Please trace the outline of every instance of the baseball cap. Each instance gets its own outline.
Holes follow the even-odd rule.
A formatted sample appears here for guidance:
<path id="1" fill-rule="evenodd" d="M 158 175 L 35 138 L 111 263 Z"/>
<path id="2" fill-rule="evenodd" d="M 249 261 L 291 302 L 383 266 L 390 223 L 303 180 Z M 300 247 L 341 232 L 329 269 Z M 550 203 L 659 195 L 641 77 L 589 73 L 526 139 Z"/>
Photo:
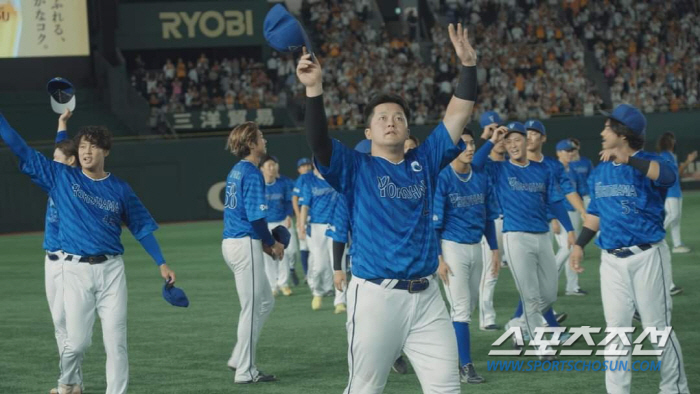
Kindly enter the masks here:
<path id="1" fill-rule="evenodd" d="M 526 129 L 531 129 L 537 131 L 543 135 L 546 135 L 546 130 L 544 125 L 538 120 L 531 119 L 531 120 L 526 121 L 525 126 Z"/>
<path id="2" fill-rule="evenodd" d="M 184 307 L 188 307 L 189 301 L 185 293 L 182 289 L 178 288 L 173 285 L 169 286 L 166 279 L 162 292 L 163 298 L 173 306 Z"/>
<path id="3" fill-rule="evenodd" d="M 74 111 L 76 102 L 75 97 L 75 90 L 72 83 L 65 79 L 57 77 L 50 80 L 47 85 L 47 89 L 50 96 L 51 106 L 53 111 L 58 114 L 63 114 L 68 108 L 71 112 Z"/>
<path id="4" fill-rule="evenodd" d="M 574 145 L 570 139 L 566 139 L 559 141 L 556 145 L 556 150 L 559 151 L 567 151 L 575 149 Z"/>
<path id="5" fill-rule="evenodd" d="M 480 127 L 483 128 L 490 124 L 495 123 L 499 125 L 502 123 L 502 119 L 500 117 L 495 111 L 487 111 L 482 114 L 480 118 Z"/>
<path id="6" fill-rule="evenodd" d="M 525 127 L 522 123 L 518 122 L 511 122 L 507 124 L 508 133 L 505 134 L 510 134 L 511 132 L 515 132 L 519 133 L 523 135 L 527 135 L 527 133 Z"/>
<path id="7" fill-rule="evenodd" d="M 288 229 L 282 225 L 277 225 L 272 231 L 273 238 L 278 242 L 284 245 L 285 249 L 289 246 L 291 235 Z"/>
<path id="8" fill-rule="evenodd" d="M 304 158 L 300 158 L 297 162 L 297 168 L 302 166 L 305 165 L 311 165 L 312 163 L 310 159 L 305 157 Z"/>
<path id="9" fill-rule="evenodd" d="M 639 136 L 644 136 L 645 134 L 647 122 L 645 117 L 640 110 L 633 106 L 628 104 L 620 104 L 614 109 L 612 113 L 601 111 L 602 114 L 623 124 Z"/>
<path id="10" fill-rule="evenodd" d="M 263 30 L 264 36 L 269 45 L 280 52 L 295 52 L 301 50 L 302 46 L 306 46 L 308 52 L 313 54 L 313 48 L 308 36 L 299 22 L 280 2 L 269 10 L 265 18 L 263 25 Z"/>
<path id="11" fill-rule="evenodd" d="M 371 140 L 367 139 L 365 139 L 361 141 L 355 146 L 355 150 L 361 153 L 369 154 L 371 151 Z"/>

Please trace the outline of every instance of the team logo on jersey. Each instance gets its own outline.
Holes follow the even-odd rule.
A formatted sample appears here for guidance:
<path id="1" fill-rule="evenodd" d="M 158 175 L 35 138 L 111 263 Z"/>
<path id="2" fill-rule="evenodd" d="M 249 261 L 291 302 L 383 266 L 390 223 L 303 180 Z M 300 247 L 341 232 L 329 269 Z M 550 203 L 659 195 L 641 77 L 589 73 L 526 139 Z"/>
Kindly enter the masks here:
<path id="1" fill-rule="evenodd" d="M 434 222 L 438 222 L 439 220 L 439 219 L 438 215 L 434 214 L 432 218 Z"/>
<path id="2" fill-rule="evenodd" d="M 267 205 L 263 204 L 260 205 L 260 210 L 263 211 L 267 210 L 268 209 Z"/>
<path id="3" fill-rule="evenodd" d="M 388 176 L 378 177 L 378 186 L 381 198 L 385 197 L 411 200 L 412 199 L 422 199 L 425 194 L 427 187 L 422 179 L 419 184 L 415 184 L 407 187 L 400 187 L 393 183 Z"/>
<path id="4" fill-rule="evenodd" d="M 411 164 L 411 167 L 414 172 L 418 172 L 422 171 L 422 166 L 417 161 L 413 161 Z"/>

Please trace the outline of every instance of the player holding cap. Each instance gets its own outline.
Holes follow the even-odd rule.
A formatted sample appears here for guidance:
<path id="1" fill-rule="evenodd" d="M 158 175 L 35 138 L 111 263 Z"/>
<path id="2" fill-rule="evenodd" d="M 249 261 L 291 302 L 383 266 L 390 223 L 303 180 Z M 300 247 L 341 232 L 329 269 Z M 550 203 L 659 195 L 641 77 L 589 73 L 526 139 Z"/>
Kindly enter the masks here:
<path id="1" fill-rule="evenodd" d="M 371 155 L 356 152 L 329 137 L 323 102 L 322 72 L 320 64 L 308 54 L 303 55 L 297 67 L 297 75 L 306 88 L 306 126 L 307 138 L 321 173 L 332 186 L 346 197 L 350 208 L 353 239 L 352 279 L 348 290 L 348 353 L 350 377 L 344 393 L 382 393 L 392 364 L 403 349 L 417 373 L 424 393 L 460 393 L 459 373 L 453 366 L 458 362 L 456 345 L 449 318 L 434 277 L 437 266 L 437 239 L 430 220 L 438 172 L 457 156 L 463 144 L 460 137 L 471 113 L 476 95 L 476 53 L 469 43 L 466 30 L 459 24 L 456 29 L 450 24 L 449 34 L 461 64 L 459 82 L 447 107 L 444 119 L 419 147 L 404 153 L 404 145 L 409 133 L 408 126 L 409 110 L 404 100 L 394 95 L 383 95 L 373 98 L 365 108 L 367 126 L 365 136 L 372 140 Z"/>
<path id="2" fill-rule="evenodd" d="M 526 333 L 530 338 L 534 338 L 534 330 L 543 320 L 543 312 L 551 312 L 551 305 L 556 301 L 558 278 L 550 234 L 547 213 L 552 212 L 563 224 L 567 231 L 570 245 L 574 243 L 574 233 L 560 193 L 556 191 L 557 183 L 549 167 L 542 163 L 529 160 L 527 154 L 527 133 L 523 124 L 518 122 L 512 122 L 505 126 L 499 127 L 475 155 L 471 166 L 477 171 L 481 171 L 487 163 L 487 157 L 494 145 L 504 139 L 510 160 L 501 162 L 492 162 L 489 166 L 497 197 L 504 214 L 503 235 L 505 253 L 518 290 L 520 294 Z"/>
<path id="3" fill-rule="evenodd" d="M 670 255 L 665 239 L 664 223 L 664 202 L 668 188 L 675 182 L 676 176 L 670 164 L 656 155 L 643 151 L 647 118 L 636 108 L 627 104 L 621 104 L 610 114 L 601 133 L 602 143 L 601 162 L 590 175 L 591 201 L 581 234 L 578 238 L 570 258 L 572 269 L 582 273 L 583 248 L 600 232 L 595 243 L 602 249 L 600 270 L 602 301 L 607 327 L 631 327 L 635 306 L 640 314 L 642 327 L 654 327 L 658 330 L 670 329 L 671 333 L 660 357 L 661 381 L 659 387 L 660 393 L 689 393 L 680 344 L 671 326 L 672 299 L 669 290 L 670 275 L 668 271 Z M 606 369 L 605 380 L 607 393 L 630 393 L 632 373 L 624 368 Z M 607 362 L 631 361 L 631 348 L 623 346 L 619 337 L 615 337 L 605 349 L 627 350 L 625 356 L 605 356 Z"/>
<path id="4" fill-rule="evenodd" d="M 231 170 L 227 178 L 226 193 L 224 208 L 224 225 L 222 251 L 225 261 L 234 274 L 237 292 L 241 306 L 237 331 L 237 341 L 227 365 L 235 372 L 234 383 L 243 384 L 276 381 L 276 377 L 262 372 L 256 367 L 256 350 L 261 331 L 273 308 L 275 303 L 265 271 L 263 253 L 270 255 L 273 259 L 280 260 L 284 255 L 284 246 L 275 240 L 269 230 L 266 218 L 267 210 L 265 195 L 265 183 L 258 166 L 266 151 L 266 141 L 255 122 L 246 122 L 237 126 L 230 132 L 227 142 L 227 147 L 233 154 L 241 159 Z"/>
<path id="5" fill-rule="evenodd" d="M 277 159 L 272 156 L 266 155 L 260 160 L 260 166 L 265 182 L 265 196 L 267 208 L 266 218 L 268 225 L 270 231 L 280 224 L 289 229 L 292 223 L 291 216 L 291 191 L 285 181 L 279 178 Z M 289 260 L 293 258 L 292 252 L 292 248 L 286 248 L 282 259 L 277 260 L 266 254 L 263 255 L 265 262 L 265 268 L 268 279 L 273 295 L 277 295 L 280 290 L 284 296 L 290 296 L 292 292 L 288 285 L 289 273 Z"/>
<path id="6" fill-rule="evenodd" d="M 95 314 L 100 316 L 107 359 L 106 368 L 107 394 L 127 392 L 129 370 L 126 338 L 127 292 L 122 255 L 124 251 L 120 238 L 123 222 L 159 266 L 161 276 L 171 284 L 175 282 L 175 275 L 166 264 L 153 232 L 159 227 L 127 183 L 104 171 L 104 160 L 111 150 L 111 133 L 104 127 L 88 126 L 80 130 L 74 139 L 77 143 L 81 168 L 70 167 L 47 159 L 38 152 L 30 148 L 0 114 L 0 135 L 20 161 L 20 170 L 46 191 L 55 204 L 60 219 L 59 236 L 62 250 L 61 261 L 63 265 L 63 290 L 67 336 L 61 354 L 58 393 L 81 393 L 80 366 L 85 352 L 91 343 Z"/>
<path id="7" fill-rule="evenodd" d="M 471 358 L 469 325 L 472 311 L 476 308 L 483 266 L 481 240 L 485 235 L 492 250 L 496 252 L 489 255 L 492 259 L 491 270 L 500 266 L 494 221 L 497 215 L 492 202 L 492 189 L 487 171 L 476 172 L 470 166 L 475 150 L 474 139 L 470 130 L 465 130 L 462 136 L 466 149 L 446 168 L 441 171 L 436 187 L 433 211 L 433 222 L 441 248 L 441 252 L 438 273 L 443 281 L 450 307 L 450 312 L 456 336 L 460 363 L 459 371 L 462 383 L 481 383 L 485 380 L 477 373 Z"/>
<path id="8" fill-rule="evenodd" d="M 295 230 L 297 230 L 292 233 L 297 237 L 299 246 L 302 268 L 304 272 L 305 280 L 308 274 L 308 268 L 309 260 L 311 259 L 305 233 L 306 233 L 306 229 L 299 229 L 299 220 L 301 212 L 299 205 L 299 200 L 304 184 L 312 174 L 312 164 L 310 158 L 302 158 L 297 161 L 297 169 L 299 176 L 297 179 L 293 188 L 292 197 L 292 205 L 296 219 L 297 219 Z"/>

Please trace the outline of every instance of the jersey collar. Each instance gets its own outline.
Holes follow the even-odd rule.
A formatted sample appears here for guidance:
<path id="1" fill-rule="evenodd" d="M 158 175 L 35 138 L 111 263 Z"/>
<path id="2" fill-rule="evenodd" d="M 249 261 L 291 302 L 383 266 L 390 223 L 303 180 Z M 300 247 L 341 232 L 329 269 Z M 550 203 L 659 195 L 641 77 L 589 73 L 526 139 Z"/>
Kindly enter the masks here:
<path id="1" fill-rule="evenodd" d="M 81 170 L 81 174 L 87 178 L 88 179 L 95 182 L 103 181 L 107 179 L 111 176 L 111 173 L 109 172 L 105 173 L 108 174 L 104 177 L 99 179 L 94 179 L 88 176 Z"/>
<path id="2" fill-rule="evenodd" d="M 453 165 L 449 165 L 449 166 L 456 178 L 462 182 L 466 183 L 470 181 L 472 177 L 473 173 L 473 168 L 471 169 L 470 170 L 466 178 L 467 179 L 463 178 L 463 175 L 457 172 L 452 166 Z"/>
<path id="3" fill-rule="evenodd" d="M 508 162 L 513 165 L 520 168 L 524 168 L 528 167 L 531 161 L 529 158 L 527 164 L 523 165 L 518 164 L 514 162 L 510 159 L 509 158 Z"/>

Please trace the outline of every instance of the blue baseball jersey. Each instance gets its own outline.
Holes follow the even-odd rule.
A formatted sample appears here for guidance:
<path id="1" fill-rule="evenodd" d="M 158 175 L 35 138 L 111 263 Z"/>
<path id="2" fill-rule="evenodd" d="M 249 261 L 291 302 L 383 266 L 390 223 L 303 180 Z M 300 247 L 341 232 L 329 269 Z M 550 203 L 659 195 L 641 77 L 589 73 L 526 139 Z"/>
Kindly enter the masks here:
<path id="1" fill-rule="evenodd" d="M 254 239 L 261 239 L 252 227 L 251 222 L 267 217 L 267 207 L 265 195 L 265 185 L 263 176 L 257 166 L 247 160 L 240 160 L 229 173 L 226 182 L 224 212 L 224 224 L 223 239 L 250 237 Z"/>
<path id="2" fill-rule="evenodd" d="M 681 188 L 680 183 L 680 177 L 677 159 L 677 156 L 673 153 L 668 151 L 664 151 L 659 154 L 660 157 L 664 159 L 670 164 L 674 171 L 676 175 L 676 180 L 673 185 L 669 188 L 667 193 L 667 197 L 681 198 L 682 196 Z"/>
<path id="3" fill-rule="evenodd" d="M 346 199 L 343 195 L 339 195 L 334 204 L 328 228 L 325 234 L 327 236 L 338 242 L 347 243 L 349 242 L 350 223 L 350 216 Z"/>
<path id="4" fill-rule="evenodd" d="M 294 194 L 295 181 L 287 176 L 281 175 L 278 179 L 284 182 L 285 186 L 286 193 L 290 196 L 288 201 L 285 202 L 285 208 L 288 216 L 294 216 L 294 213 L 292 203 L 292 197 Z"/>
<path id="5" fill-rule="evenodd" d="M 541 162 L 529 161 L 527 165 L 521 166 L 508 161 L 502 162 L 491 162 L 490 166 L 497 197 L 504 214 L 503 232 L 515 232 L 544 233 L 549 231 L 549 207 L 553 204 L 562 200 L 562 194 L 557 191 L 557 183 L 552 175 L 551 168 Z"/>
<path id="6" fill-rule="evenodd" d="M 326 224 L 330 223 L 334 207 L 340 195 L 327 181 L 312 174 L 304 183 L 299 201 L 299 205 L 309 206 L 309 217 L 308 222 L 318 224 Z"/>
<path id="7" fill-rule="evenodd" d="M 501 208 L 496 195 L 497 191 L 492 187 L 491 188 L 490 199 L 489 203 L 493 210 L 497 214 L 497 218 L 503 215 L 503 212 Z M 490 171 L 490 163 L 495 161 L 489 156 L 487 159 L 486 170 L 488 175 L 491 180 L 492 178 Z"/>
<path id="8" fill-rule="evenodd" d="M 291 204 L 291 190 L 283 179 L 276 179 L 272 184 L 265 183 L 265 197 L 267 208 L 267 213 L 266 215 L 267 221 L 271 223 L 284 221 L 288 215 L 288 205 Z"/>
<path id="9" fill-rule="evenodd" d="M 560 193 L 562 198 L 563 198 L 567 195 L 576 191 L 574 186 L 571 182 L 571 178 L 564 174 L 565 169 L 562 163 L 556 159 L 545 155 L 539 163 L 546 165 L 549 169 L 553 176 L 553 180 L 555 184 L 555 192 Z"/>
<path id="10" fill-rule="evenodd" d="M 292 193 L 292 195 L 297 197 L 301 199 L 302 195 L 301 191 L 304 187 L 304 185 L 310 178 L 314 176 L 312 172 L 311 171 L 307 173 L 300 175 L 295 182 Z"/>
<path id="11" fill-rule="evenodd" d="M 600 233 L 596 241 L 597 245 L 603 249 L 614 249 L 648 243 L 654 243 L 665 239 L 664 220 L 665 216 L 664 203 L 669 185 L 663 185 L 656 181 L 652 181 L 639 171 L 628 165 L 611 162 L 601 162 L 593 171 L 589 178 L 589 187 L 591 194 L 591 201 L 587 212 L 598 217 L 600 221 Z M 671 166 L 659 156 L 643 151 L 637 151 L 633 156 L 643 159 L 658 161 L 660 166 Z"/>
<path id="12" fill-rule="evenodd" d="M 47 202 L 45 221 L 44 241 L 42 246 L 44 250 L 51 251 L 56 251 L 61 249 L 59 237 L 59 225 L 58 210 L 50 196 Z M 54 142 L 57 144 L 67 139 L 68 136 L 66 131 L 59 131 Z"/>
<path id="13" fill-rule="evenodd" d="M 406 153 L 403 161 L 393 163 L 381 157 L 372 156 L 349 149 L 337 140 L 333 140 L 333 149 L 330 165 L 326 167 L 317 164 L 319 170 L 330 184 L 346 197 L 350 210 L 353 245 L 352 274 L 360 278 L 369 279 L 412 279 L 424 277 L 434 273 L 438 265 L 437 241 L 431 218 L 434 193 L 439 172 L 466 147 L 460 139 L 458 147 L 454 144 L 444 124 L 440 123 L 424 143 Z"/>
<path id="14" fill-rule="evenodd" d="M 581 156 L 579 160 L 575 161 L 569 163 L 569 168 L 573 170 L 577 174 L 577 178 L 579 181 L 579 194 L 582 196 L 587 196 L 590 192 L 588 186 L 588 178 L 593 170 L 593 166 L 591 160 L 586 157 Z"/>
<path id="15" fill-rule="evenodd" d="M 457 174 L 451 166 L 447 166 L 439 175 L 435 195 L 433 213 L 433 225 L 441 234 L 442 239 L 465 244 L 473 244 L 481 242 L 487 220 L 492 220 L 499 216 L 494 209 L 491 196 L 493 188 L 491 186 L 488 174 L 484 171 L 478 172 L 472 170 L 467 174 Z"/>
<path id="16" fill-rule="evenodd" d="M 568 178 L 570 183 L 574 188 L 575 191 L 581 195 L 581 185 L 586 182 L 581 181 L 578 174 L 577 174 L 570 168 L 564 168 L 564 171 L 562 175 Z M 565 197 L 563 201 L 565 208 L 570 212 L 574 212 L 575 208 L 571 204 Z"/>

